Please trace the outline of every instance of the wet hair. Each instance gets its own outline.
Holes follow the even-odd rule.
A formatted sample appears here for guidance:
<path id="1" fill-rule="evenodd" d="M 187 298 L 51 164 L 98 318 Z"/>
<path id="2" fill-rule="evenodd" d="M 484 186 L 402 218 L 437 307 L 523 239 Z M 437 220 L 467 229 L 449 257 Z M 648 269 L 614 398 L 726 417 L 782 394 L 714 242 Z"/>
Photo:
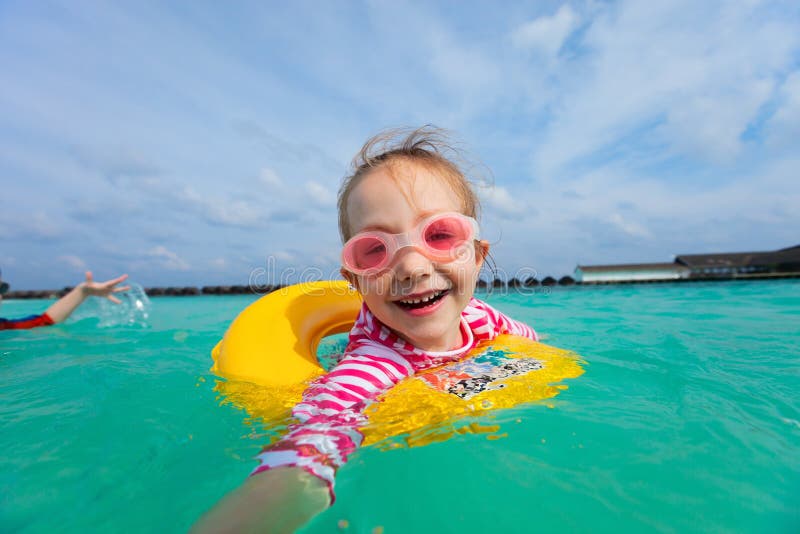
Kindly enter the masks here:
<path id="1" fill-rule="evenodd" d="M 338 222 L 342 242 L 346 242 L 352 236 L 347 209 L 349 198 L 354 188 L 367 176 L 376 169 L 388 167 L 391 176 L 396 179 L 392 169 L 399 164 L 408 163 L 422 167 L 438 176 L 448 185 L 461 201 L 461 213 L 478 219 L 480 208 L 479 200 L 465 172 L 467 165 L 462 152 L 449 140 L 448 131 L 430 125 L 426 125 L 418 128 L 400 128 L 383 130 L 366 141 L 351 163 L 351 173 L 344 178 L 338 193 Z"/>

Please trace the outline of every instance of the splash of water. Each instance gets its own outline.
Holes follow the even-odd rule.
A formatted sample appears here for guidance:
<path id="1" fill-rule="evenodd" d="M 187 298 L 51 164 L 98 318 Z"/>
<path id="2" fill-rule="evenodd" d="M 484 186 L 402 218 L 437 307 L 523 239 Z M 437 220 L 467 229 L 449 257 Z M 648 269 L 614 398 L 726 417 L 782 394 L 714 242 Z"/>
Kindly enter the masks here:
<path id="1" fill-rule="evenodd" d="M 120 304 L 114 303 L 105 298 L 89 297 L 72 316 L 73 320 L 80 320 L 90 318 L 97 318 L 99 327 L 132 326 L 149 327 L 148 321 L 151 308 L 151 303 L 142 286 L 134 282 L 127 282 L 131 289 L 114 295 L 120 300 Z"/>

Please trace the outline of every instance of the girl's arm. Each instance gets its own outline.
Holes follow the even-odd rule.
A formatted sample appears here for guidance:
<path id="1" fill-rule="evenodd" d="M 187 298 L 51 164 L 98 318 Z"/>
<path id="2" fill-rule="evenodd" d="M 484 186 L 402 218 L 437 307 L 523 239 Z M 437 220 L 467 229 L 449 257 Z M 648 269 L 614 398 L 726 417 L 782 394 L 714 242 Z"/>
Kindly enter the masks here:
<path id="1" fill-rule="evenodd" d="M 250 477 L 241 486 L 229 494 L 212 509 L 200 518 L 189 532 L 196 534 L 227 532 L 262 532 L 289 533 L 294 532 L 316 515 L 327 508 L 330 500 L 327 483 L 298 467 L 281 467 Z"/>
<path id="2" fill-rule="evenodd" d="M 289 432 L 278 442 L 264 449 L 258 457 L 261 463 L 253 473 L 254 477 L 264 471 L 283 466 L 297 466 L 327 482 L 333 499 L 334 476 L 337 469 L 346 462 L 350 454 L 360 445 L 363 438 L 359 429 L 366 421 L 363 411 L 371 402 L 402 379 L 414 373 L 411 364 L 394 350 L 370 341 L 362 341 L 348 346 L 345 357 L 327 374 L 317 380 L 304 392 L 302 401 L 293 408 L 293 414 L 301 423 L 289 426 Z"/>
<path id="3" fill-rule="evenodd" d="M 203 516 L 194 528 L 195 532 L 234 531 L 233 523 L 243 529 L 265 528 L 271 532 L 293 531 L 334 502 L 333 485 L 336 471 L 362 442 L 360 430 L 366 419 L 362 412 L 368 404 L 399 381 L 413 372 L 411 365 L 400 355 L 388 348 L 370 343 L 359 343 L 348 347 L 346 356 L 329 373 L 313 383 L 304 393 L 302 402 L 294 407 L 293 414 L 300 422 L 289 427 L 289 432 L 278 442 L 265 448 L 258 456 L 260 463 L 245 483 Z"/>
<path id="4" fill-rule="evenodd" d="M 113 294 L 128 290 L 130 286 L 116 287 L 116 285 L 122 282 L 127 278 L 127 274 L 105 282 L 94 282 L 92 278 L 92 273 L 87 271 L 86 274 L 86 281 L 81 283 L 49 307 L 45 313 L 55 323 L 59 323 L 67 319 L 76 308 L 89 296 L 99 296 L 107 298 L 116 304 L 120 302 Z"/>

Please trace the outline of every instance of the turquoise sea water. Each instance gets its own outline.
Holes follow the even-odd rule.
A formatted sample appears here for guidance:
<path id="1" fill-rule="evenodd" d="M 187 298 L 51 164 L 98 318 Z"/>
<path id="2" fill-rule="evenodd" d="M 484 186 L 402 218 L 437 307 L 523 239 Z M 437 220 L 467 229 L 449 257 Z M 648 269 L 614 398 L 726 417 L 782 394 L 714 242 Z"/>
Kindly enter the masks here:
<path id="1" fill-rule="evenodd" d="M 790 281 L 561 288 L 529 295 L 494 295 L 486 299 L 503 311 L 534 326 L 550 344 L 573 350 L 584 358 L 586 372 L 556 398 L 494 413 L 488 421 L 502 426 L 508 437 L 489 441 L 485 435 L 461 435 L 446 442 L 409 449 L 360 449 L 337 475 L 337 504 L 313 520 L 303 531 L 317 533 L 352 532 L 510 532 L 799 532 L 800 520 L 800 281 Z M 147 325 L 108 326 L 102 319 L 88 317 L 50 328 L 0 333 L 0 532 L 183 532 L 214 502 L 245 479 L 263 442 L 258 423 L 216 397 L 209 353 L 232 319 L 253 297 L 154 298 Z M 45 310 L 45 301 L 4 301 L 0 313 L 8 318 Z"/>

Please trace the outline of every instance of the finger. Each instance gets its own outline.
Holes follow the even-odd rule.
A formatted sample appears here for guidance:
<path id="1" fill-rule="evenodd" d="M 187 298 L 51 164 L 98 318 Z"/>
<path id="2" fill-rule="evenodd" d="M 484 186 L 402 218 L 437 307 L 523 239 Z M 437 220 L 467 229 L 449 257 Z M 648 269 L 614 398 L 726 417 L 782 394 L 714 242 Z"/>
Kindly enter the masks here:
<path id="1" fill-rule="evenodd" d="M 104 282 L 104 285 L 111 286 L 115 285 L 119 283 L 120 283 L 128 278 L 128 274 L 124 274 L 120 276 L 111 280 Z"/>
<path id="2" fill-rule="evenodd" d="M 85 274 L 86 283 L 90 285 L 93 279 L 93 276 L 91 271 L 86 271 Z"/>
<path id="3" fill-rule="evenodd" d="M 126 278 L 123 277 L 118 277 L 118 278 L 106 281 L 102 283 L 98 284 L 101 289 L 110 291 L 117 284 L 121 282 Z"/>
<path id="4" fill-rule="evenodd" d="M 121 302 L 120 300 L 112 295 L 108 295 L 106 298 L 116 304 L 120 304 Z"/>
<path id="5" fill-rule="evenodd" d="M 113 291 L 115 293 L 127 291 L 129 290 L 131 286 L 122 286 L 124 287 L 114 288 Z"/>

